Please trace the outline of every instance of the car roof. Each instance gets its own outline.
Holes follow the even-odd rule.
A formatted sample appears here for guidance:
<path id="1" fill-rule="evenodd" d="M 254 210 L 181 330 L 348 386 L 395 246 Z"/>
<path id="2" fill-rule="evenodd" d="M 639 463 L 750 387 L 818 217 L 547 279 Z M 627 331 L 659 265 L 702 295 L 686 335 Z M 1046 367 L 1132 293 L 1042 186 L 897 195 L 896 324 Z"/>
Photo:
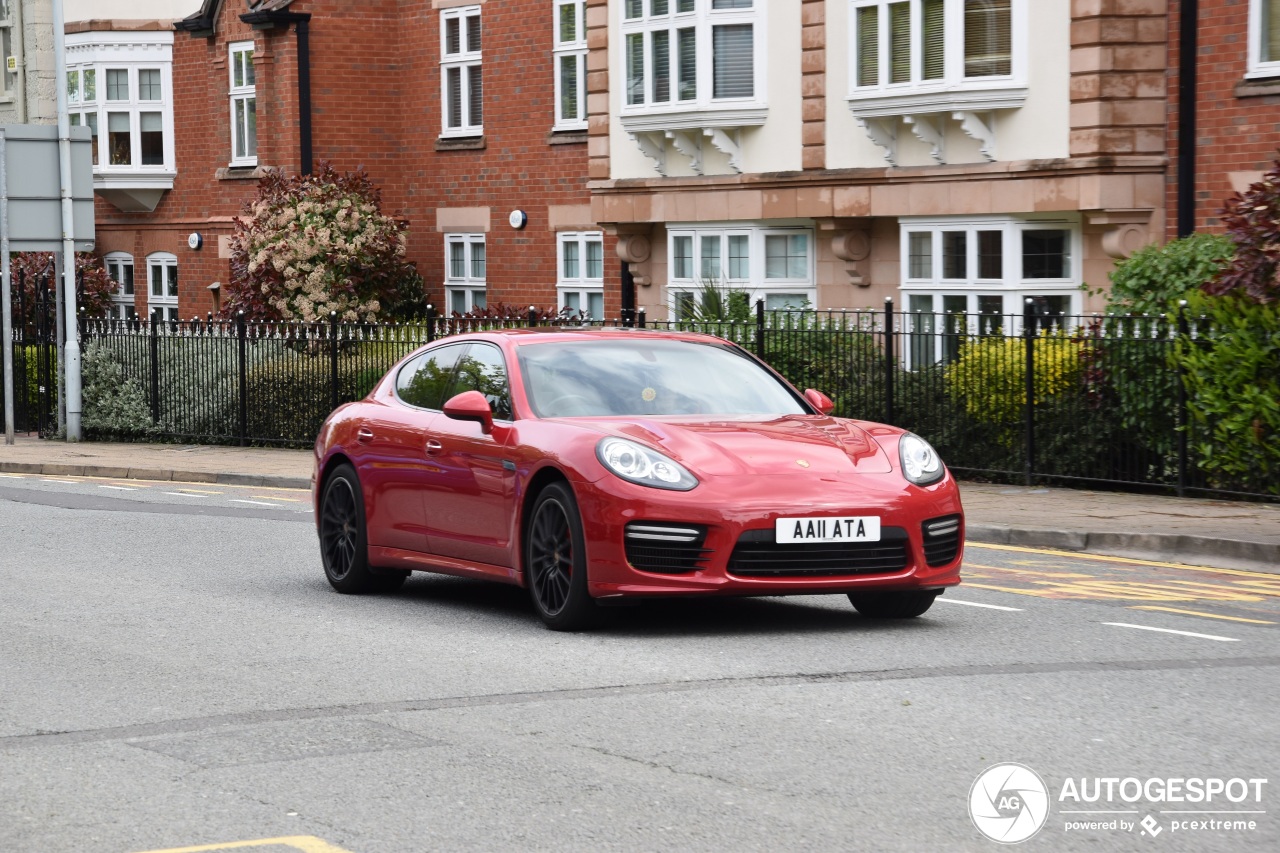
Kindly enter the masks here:
<path id="1" fill-rule="evenodd" d="M 662 340 L 701 343 L 723 343 L 724 339 L 704 333 L 615 327 L 564 327 L 562 326 L 489 330 L 452 336 L 444 340 L 503 338 L 518 346 L 556 341 L 562 342 L 570 338 L 577 340 Z"/>

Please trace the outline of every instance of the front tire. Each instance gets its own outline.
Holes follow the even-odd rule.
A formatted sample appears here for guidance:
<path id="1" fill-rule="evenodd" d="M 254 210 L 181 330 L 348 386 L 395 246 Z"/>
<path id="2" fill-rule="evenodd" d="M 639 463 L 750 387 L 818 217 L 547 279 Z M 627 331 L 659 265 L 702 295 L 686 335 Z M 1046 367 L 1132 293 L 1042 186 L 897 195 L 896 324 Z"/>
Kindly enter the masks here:
<path id="1" fill-rule="evenodd" d="M 409 573 L 401 571 L 378 572 L 369 566 L 366 522 L 361 488 L 354 467 L 343 463 L 334 469 L 325 484 L 321 499 L 319 532 L 322 560 L 327 580 L 334 589 L 343 594 L 358 594 L 370 592 L 393 592 L 402 585 Z"/>
<path id="2" fill-rule="evenodd" d="M 874 619 L 905 619 L 918 617 L 928 611 L 941 591 L 937 590 L 848 593 L 848 598 L 860 615 Z"/>
<path id="3" fill-rule="evenodd" d="M 536 612 L 549 629 L 561 631 L 577 631 L 597 625 L 599 618 L 599 608 L 588 592 L 586 551 L 580 515 L 571 490 L 564 483 L 551 483 L 539 494 L 532 507 L 524 538 L 524 565 L 527 584 Z"/>

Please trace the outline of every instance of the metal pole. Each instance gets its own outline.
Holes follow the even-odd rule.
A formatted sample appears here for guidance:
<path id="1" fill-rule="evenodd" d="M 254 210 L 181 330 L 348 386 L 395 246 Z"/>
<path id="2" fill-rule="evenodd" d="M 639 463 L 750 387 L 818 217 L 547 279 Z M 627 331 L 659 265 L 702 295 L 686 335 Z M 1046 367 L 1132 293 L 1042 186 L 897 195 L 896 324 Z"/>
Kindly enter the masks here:
<path id="1" fill-rule="evenodd" d="M 1033 484 L 1034 459 L 1035 452 L 1034 441 L 1034 400 L 1035 388 L 1034 365 L 1034 347 L 1036 335 L 1036 317 L 1033 300 L 1027 297 L 1024 308 L 1025 370 L 1024 392 L 1025 396 L 1024 412 L 1025 444 L 1024 477 L 1026 487 Z"/>
<path id="2" fill-rule="evenodd" d="M 885 392 L 885 421 L 892 424 L 895 419 L 895 353 L 896 349 L 894 325 L 894 303 L 892 297 L 885 297 L 884 327 L 884 346 L 885 366 L 884 370 Z"/>
<path id="3" fill-rule="evenodd" d="M 1189 455 L 1188 440 L 1188 401 L 1186 385 L 1186 373 L 1185 360 L 1178 357 L 1176 379 L 1177 386 L 1176 401 L 1177 410 L 1176 415 L 1178 469 L 1176 493 L 1180 497 L 1185 496 L 1188 480 Z M 1189 324 L 1187 316 L 1187 300 L 1180 300 L 1177 319 L 1178 337 L 1175 347 L 1191 347 Z"/>
<path id="4" fill-rule="evenodd" d="M 70 129 L 66 85 L 65 30 L 63 0 L 52 0 L 55 65 L 55 90 L 57 94 L 58 134 L 63 254 L 64 258 L 63 281 L 65 289 L 65 327 L 67 335 L 65 348 L 66 436 L 68 441 L 81 441 L 81 417 L 82 405 L 81 382 L 81 354 L 77 333 L 74 222 L 72 192 Z"/>
<path id="5" fill-rule="evenodd" d="M 11 268 L 9 243 L 6 150 L 6 142 L 3 128 L 0 128 L 0 275 L 2 279 L 0 286 L 0 312 L 2 319 L 0 330 L 0 344 L 3 348 L 0 359 L 3 363 L 3 382 L 5 445 L 15 444 L 15 424 L 13 323 L 11 299 Z"/>

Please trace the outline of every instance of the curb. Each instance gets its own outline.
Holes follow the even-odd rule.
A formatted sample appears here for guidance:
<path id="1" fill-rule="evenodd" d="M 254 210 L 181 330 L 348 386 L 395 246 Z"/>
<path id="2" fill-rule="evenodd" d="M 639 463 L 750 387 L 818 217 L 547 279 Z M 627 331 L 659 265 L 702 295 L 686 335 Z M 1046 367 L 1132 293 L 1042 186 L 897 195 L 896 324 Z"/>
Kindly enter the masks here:
<path id="1" fill-rule="evenodd" d="M 95 465 L 78 465 L 47 463 L 0 462 L 0 473 L 37 474 L 56 476 L 79 476 L 115 479 L 131 479 L 163 482 L 167 481 L 272 488 L 299 489 L 310 489 L 310 478 L 275 475 L 256 475 L 237 473 L 219 473 L 162 469 L 131 468 Z"/>
<path id="2" fill-rule="evenodd" d="M 1193 560 L 1202 566 L 1280 574 L 1280 545 L 1260 542 L 1171 534 L 1069 531 L 1057 529 L 1015 528 L 1002 525 L 966 525 L 966 539 L 971 542 L 1056 549 L 1147 560 L 1186 563 Z"/>

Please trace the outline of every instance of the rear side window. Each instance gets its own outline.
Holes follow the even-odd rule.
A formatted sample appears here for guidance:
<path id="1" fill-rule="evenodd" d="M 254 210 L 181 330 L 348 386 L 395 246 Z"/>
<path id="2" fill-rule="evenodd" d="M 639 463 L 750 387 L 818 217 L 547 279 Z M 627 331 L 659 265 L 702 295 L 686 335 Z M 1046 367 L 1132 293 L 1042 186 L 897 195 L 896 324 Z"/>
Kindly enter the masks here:
<path id="1" fill-rule="evenodd" d="M 473 344 L 458 364 L 456 373 L 457 382 L 454 394 L 475 389 L 485 396 L 491 406 L 495 419 L 512 420 L 509 388 L 504 356 L 497 347 L 486 344 Z"/>
<path id="2" fill-rule="evenodd" d="M 408 405 L 428 409 L 440 409 L 445 399 L 452 395 L 455 379 L 455 368 L 460 357 L 467 347 L 464 343 L 439 347 L 428 351 L 406 363 L 399 371 L 396 381 L 396 395 Z"/>

